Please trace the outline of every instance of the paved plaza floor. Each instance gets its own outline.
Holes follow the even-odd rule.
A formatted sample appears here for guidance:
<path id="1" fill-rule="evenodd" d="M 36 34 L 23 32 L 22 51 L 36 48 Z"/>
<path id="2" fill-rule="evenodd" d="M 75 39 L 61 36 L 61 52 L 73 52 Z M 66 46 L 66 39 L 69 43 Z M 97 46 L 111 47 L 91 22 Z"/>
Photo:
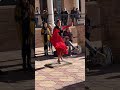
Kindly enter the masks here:
<path id="1" fill-rule="evenodd" d="M 36 69 L 35 74 L 35 90 L 85 90 L 84 84 L 85 78 L 85 59 L 84 54 L 83 54 L 76 56 L 68 57 L 64 57 L 64 62 L 61 62 L 61 65 L 57 64 L 59 65 L 56 64 L 55 67 L 51 68 L 43 66 L 46 64 L 50 64 L 52 63 L 54 64 L 57 63 L 57 58 L 52 56 L 47 56 L 49 57 L 43 56 L 42 51 L 44 49 L 36 49 L 39 51 L 35 51 L 39 53 L 38 55 L 39 55 L 37 59 L 36 57 L 35 66 Z M 71 63 L 73 64 L 64 64 L 67 62 Z"/>
<path id="2" fill-rule="evenodd" d="M 49 56 L 48 57 L 44 56 L 43 55 L 43 48 L 36 48 L 36 54 L 37 58 L 32 58 L 33 66 L 35 60 L 35 72 L 24 72 L 21 70 L 22 68 L 21 51 L 14 51 L 4 52 L 0 52 L 0 69 L 6 73 L 4 75 L 0 75 L 0 90 L 34 90 L 34 88 L 37 90 L 84 90 L 85 85 L 86 86 L 90 88 L 85 90 L 120 90 L 120 66 L 119 64 L 115 64 L 105 67 L 93 67 L 88 74 L 87 72 L 85 78 L 85 59 L 84 54 L 78 55 L 80 56 L 64 57 L 64 61 L 72 63 L 73 64 L 66 64 L 62 62 L 62 65 L 56 65 L 56 67 L 52 68 L 47 67 L 43 66 L 46 64 L 57 63 L 57 57 Z"/>
<path id="3" fill-rule="evenodd" d="M 86 77 L 84 78 L 86 78 L 85 83 L 88 88 L 89 86 L 89 89 L 87 90 L 120 90 L 120 65 L 118 64 L 114 64 L 109 66 L 103 67 L 94 67 L 88 72 L 90 73 L 86 73 Z"/>
<path id="4" fill-rule="evenodd" d="M 19 50 L 17 51 L 12 51 L 0 52 L 0 70 L 1 70 L 5 73 L 1 74 L 0 75 L 0 90 L 34 90 L 35 86 L 35 76 L 34 78 L 35 73 L 34 71 L 32 72 L 25 72 L 22 70 L 22 66 L 21 51 Z M 34 60 L 32 57 L 32 64 L 34 67 Z"/>

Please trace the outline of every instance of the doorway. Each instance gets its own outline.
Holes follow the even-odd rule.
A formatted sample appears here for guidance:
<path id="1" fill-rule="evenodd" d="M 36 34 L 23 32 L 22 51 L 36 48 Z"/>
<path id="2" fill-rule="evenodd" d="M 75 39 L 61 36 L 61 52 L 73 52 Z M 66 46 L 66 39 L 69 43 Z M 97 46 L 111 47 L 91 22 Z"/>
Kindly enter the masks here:
<path id="1" fill-rule="evenodd" d="M 57 9 L 58 13 L 60 13 L 62 8 L 62 0 L 53 0 L 53 4 L 54 6 L 53 7 Z"/>
<path id="2" fill-rule="evenodd" d="M 40 0 L 40 10 L 42 11 L 47 9 L 47 0 Z"/>

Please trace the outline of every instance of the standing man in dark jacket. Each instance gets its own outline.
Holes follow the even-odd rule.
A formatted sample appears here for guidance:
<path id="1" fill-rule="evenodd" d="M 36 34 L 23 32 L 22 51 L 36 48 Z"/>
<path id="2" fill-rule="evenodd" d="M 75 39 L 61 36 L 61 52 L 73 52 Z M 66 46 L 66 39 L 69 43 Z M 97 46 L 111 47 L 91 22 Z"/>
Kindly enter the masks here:
<path id="1" fill-rule="evenodd" d="M 58 16 L 58 12 L 56 8 L 54 10 L 54 18 L 55 24 L 56 22 L 59 17 Z"/>
<path id="2" fill-rule="evenodd" d="M 78 8 L 76 8 L 75 15 L 75 19 L 77 24 L 78 24 L 78 20 L 79 20 L 81 16 L 80 17 L 80 12 Z"/>
<path id="3" fill-rule="evenodd" d="M 70 16 L 72 20 L 73 24 L 74 24 L 75 15 L 76 11 L 76 10 L 75 6 L 71 11 Z"/>
<path id="4" fill-rule="evenodd" d="M 44 53 L 46 57 L 48 54 L 48 39 L 49 29 L 46 22 L 43 22 L 43 26 L 41 30 L 41 35 L 43 35 L 44 48 Z"/>
<path id="5" fill-rule="evenodd" d="M 68 12 L 65 7 L 64 9 L 61 13 L 61 17 L 62 25 L 67 25 L 68 19 Z"/>
<path id="6" fill-rule="evenodd" d="M 42 21 L 48 23 L 48 13 L 47 9 L 45 10 L 43 10 L 42 15 Z"/>
<path id="7" fill-rule="evenodd" d="M 27 0 L 22 0 L 22 8 L 21 12 L 22 26 L 22 54 L 23 64 L 23 68 L 25 71 L 28 70 L 33 70 L 32 66 L 31 65 L 31 40 L 30 36 L 31 38 L 30 24 L 30 10 L 29 1 Z"/>

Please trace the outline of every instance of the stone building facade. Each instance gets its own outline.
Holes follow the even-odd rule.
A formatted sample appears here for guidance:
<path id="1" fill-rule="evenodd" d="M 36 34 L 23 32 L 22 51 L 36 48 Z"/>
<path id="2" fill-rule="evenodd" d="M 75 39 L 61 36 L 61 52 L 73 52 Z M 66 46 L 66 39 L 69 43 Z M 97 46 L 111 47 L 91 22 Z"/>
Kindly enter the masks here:
<path id="1" fill-rule="evenodd" d="M 0 43 L 1 47 L 0 48 L 0 52 L 3 51 L 19 50 L 20 48 L 21 43 L 20 43 L 18 35 L 18 33 L 15 20 L 14 17 L 15 5 L 11 4 L 13 5 L 9 5 L 2 2 L 4 4 L 0 5 L 0 30 L 1 28 L 0 33 Z M 47 7 L 48 9 L 49 15 L 50 13 L 49 18 L 49 23 L 53 24 L 54 23 L 54 19 L 53 15 L 54 17 L 53 9 L 55 8 L 60 9 L 61 6 L 61 8 L 65 8 L 69 11 L 74 7 L 79 8 L 83 14 L 84 12 L 85 14 L 85 0 L 35 0 L 35 7 L 39 7 L 39 8 L 43 9 Z M 75 29 L 77 27 L 72 27 L 75 32 L 74 28 Z M 36 35 L 38 35 L 37 32 L 36 30 Z"/>
<path id="2" fill-rule="evenodd" d="M 113 53 L 113 57 L 115 62 L 119 62 L 120 64 L 120 59 L 119 61 L 120 57 L 120 29 L 119 31 L 120 27 L 120 10 L 119 5 L 120 1 L 118 0 L 108 0 L 110 1 L 106 0 L 98 0 L 98 2 L 101 8 L 101 23 L 104 24 L 105 24 L 105 28 L 103 33 L 104 37 L 103 39 L 103 43 L 107 43 L 111 48 Z"/>
<path id="3" fill-rule="evenodd" d="M 120 10 L 119 5 L 120 1 L 118 0 L 96 0 L 96 4 L 94 3 L 95 4 L 90 4 L 90 2 L 88 6 L 86 3 L 86 9 L 89 9 L 89 10 L 87 10 L 88 13 L 90 17 L 92 17 L 93 22 L 92 20 L 92 22 L 96 23 L 97 21 L 97 24 L 101 24 L 102 26 L 99 31 L 97 28 L 95 32 L 95 30 L 91 31 L 93 32 L 92 34 L 92 38 L 91 36 L 92 41 L 101 40 L 103 44 L 104 45 L 108 45 L 112 50 L 114 62 L 116 63 L 120 62 L 120 38 L 119 40 L 120 36 Z M 96 8 L 92 8 L 95 7 L 97 7 L 99 11 L 100 12 L 96 11 Z M 94 18 L 97 16 L 99 18 Z M 90 8 L 88 7 L 92 7 L 91 10 Z M 99 35 L 99 39 L 98 37 Z"/>
<path id="4" fill-rule="evenodd" d="M 43 11 L 41 10 L 47 9 L 48 11 L 49 16 L 49 20 L 48 20 L 51 25 L 55 24 L 54 23 L 54 15 L 53 11 L 55 7 L 60 14 L 60 12 L 61 10 L 65 8 L 66 8 L 69 13 L 70 15 L 70 13 L 73 8 L 74 7 L 78 8 L 81 12 L 83 15 L 81 15 L 84 19 L 85 15 L 85 0 L 44 0 L 44 3 L 43 0 L 36 0 L 35 4 L 35 8 L 38 7 L 39 9 L 39 10 Z M 82 38 L 82 40 L 80 44 L 81 44 L 84 49 L 85 46 L 84 41 L 85 37 L 84 32 L 84 25 L 79 25 L 81 26 L 74 26 L 70 27 L 70 29 L 75 37 L 80 35 L 78 35 L 78 31 L 79 33 L 81 32 L 82 34 L 79 38 Z M 36 48 L 44 45 L 41 43 L 40 42 L 42 41 L 40 37 L 41 37 L 40 33 L 40 29 L 36 30 Z M 79 42 L 79 39 L 77 38 L 74 38 L 73 43 L 75 43 Z"/>
<path id="5" fill-rule="evenodd" d="M 61 12 L 62 9 L 66 8 L 69 13 L 70 13 L 70 12 L 73 8 L 74 7 L 78 8 L 81 12 L 82 13 L 84 14 L 85 12 L 85 0 L 36 0 L 35 3 L 35 8 L 38 7 L 40 11 L 42 11 L 46 9 L 48 10 L 49 18 L 49 20 L 48 20 L 50 24 L 54 25 L 54 8 L 57 9 L 58 12 Z M 83 16 L 84 18 L 84 15 Z"/>
<path id="6" fill-rule="evenodd" d="M 18 37 L 18 33 L 16 27 L 16 23 L 14 17 L 14 15 L 15 5 L 10 6 L 12 5 L 8 6 L 0 6 L 0 52 L 4 51 L 8 51 L 13 50 L 20 49 L 20 42 Z"/>
<path id="7" fill-rule="evenodd" d="M 72 8 L 73 10 L 73 7 L 79 8 L 81 11 L 81 7 L 85 7 L 83 5 L 83 3 L 86 1 L 84 0 L 52 0 L 53 3 L 53 8 L 55 8 L 59 11 L 61 9 L 66 8 L 69 12 Z M 40 10 L 44 10 L 44 9 L 48 8 L 48 6 L 47 2 L 48 2 L 52 1 L 50 0 L 35 0 L 35 7 L 39 7 Z M 49 4 L 50 4 L 51 3 L 49 3 Z M 82 4 L 82 5 L 81 6 L 81 4 Z M 84 8 L 84 9 L 85 9 L 86 8 Z"/>

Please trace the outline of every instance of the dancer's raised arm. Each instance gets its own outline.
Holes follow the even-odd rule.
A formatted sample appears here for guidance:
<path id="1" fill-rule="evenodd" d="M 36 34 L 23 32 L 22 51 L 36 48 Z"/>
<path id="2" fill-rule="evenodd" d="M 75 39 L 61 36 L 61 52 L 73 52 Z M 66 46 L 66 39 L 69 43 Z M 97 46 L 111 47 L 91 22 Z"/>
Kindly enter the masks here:
<path id="1" fill-rule="evenodd" d="M 62 30 L 66 30 L 65 29 L 70 27 L 74 25 L 73 24 L 72 22 L 71 24 L 66 26 L 62 26 Z"/>

